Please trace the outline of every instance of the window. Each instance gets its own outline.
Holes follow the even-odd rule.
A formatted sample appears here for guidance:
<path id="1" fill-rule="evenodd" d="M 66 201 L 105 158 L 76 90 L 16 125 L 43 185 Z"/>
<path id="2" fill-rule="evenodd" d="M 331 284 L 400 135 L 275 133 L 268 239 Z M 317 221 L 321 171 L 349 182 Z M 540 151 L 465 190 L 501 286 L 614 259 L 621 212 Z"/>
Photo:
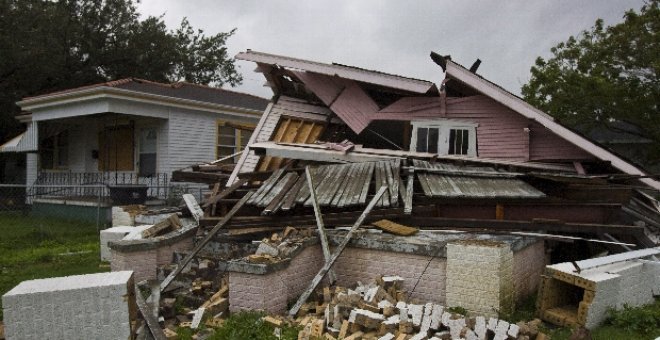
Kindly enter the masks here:
<path id="1" fill-rule="evenodd" d="M 244 150 L 247 145 L 251 135 L 254 130 L 254 125 L 244 125 L 221 121 L 219 123 L 218 121 L 216 158 L 219 159 L 233 154 L 240 151 Z"/>
<path id="2" fill-rule="evenodd" d="M 446 120 L 439 120 L 437 121 L 423 121 L 411 122 L 413 129 L 411 141 L 411 151 L 434 153 L 442 155 L 460 155 L 477 156 L 476 133 L 476 128 L 477 124 L 472 123 Z"/>
<path id="3" fill-rule="evenodd" d="M 151 128 L 140 129 L 139 150 L 138 158 L 139 166 L 138 168 L 140 176 L 147 177 L 155 175 L 157 167 L 157 133 L 155 128 Z"/>
<path id="4" fill-rule="evenodd" d="M 46 138 L 40 142 L 39 151 L 41 169 L 50 170 L 67 168 L 68 164 L 68 151 L 69 147 L 68 132 L 66 130 Z"/>

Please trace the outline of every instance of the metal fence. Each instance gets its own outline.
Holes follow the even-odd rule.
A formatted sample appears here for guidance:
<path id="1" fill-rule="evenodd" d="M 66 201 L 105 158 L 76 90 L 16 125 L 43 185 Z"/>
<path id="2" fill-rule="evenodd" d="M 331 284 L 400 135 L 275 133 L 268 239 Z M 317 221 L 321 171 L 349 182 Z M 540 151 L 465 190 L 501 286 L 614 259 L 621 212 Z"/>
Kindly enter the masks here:
<path id="1" fill-rule="evenodd" d="M 140 176 L 136 173 L 128 172 L 40 172 L 34 184 L 30 189 L 30 195 L 80 196 L 108 196 L 108 186 L 133 185 L 146 185 L 148 188 L 147 196 L 156 198 L 164 199 L 168 196 L 169 180 L 169 174 L 165 173 L 158 173 L 151 176 Z"/>

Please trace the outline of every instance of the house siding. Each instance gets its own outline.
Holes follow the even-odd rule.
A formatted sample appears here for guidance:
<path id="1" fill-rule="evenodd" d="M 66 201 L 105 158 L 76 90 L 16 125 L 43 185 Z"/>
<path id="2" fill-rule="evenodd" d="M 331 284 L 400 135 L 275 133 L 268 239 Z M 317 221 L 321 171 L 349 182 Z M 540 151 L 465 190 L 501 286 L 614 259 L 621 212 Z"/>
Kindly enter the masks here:
<path id="1" fill-rule="evenodd" d="M 447 99 L 445 116 L 440 113 L 440 103 L 435 100 L 430 101 L 427 105 L 420 105 L 421 109 L 408 112 L 386 112 L 378 114 L 378 119 L 387 120 L 454 119 L 478 124 L 477 131 L 478 156 L 483 158 L 504 159 L 520 161 L 535 160 L 566 160 L 593 159 L 591 155 L 576 146 L 553 133 L 539 124 L 530 120 L 490 98 L 482 95 L 468 97 Z"/>

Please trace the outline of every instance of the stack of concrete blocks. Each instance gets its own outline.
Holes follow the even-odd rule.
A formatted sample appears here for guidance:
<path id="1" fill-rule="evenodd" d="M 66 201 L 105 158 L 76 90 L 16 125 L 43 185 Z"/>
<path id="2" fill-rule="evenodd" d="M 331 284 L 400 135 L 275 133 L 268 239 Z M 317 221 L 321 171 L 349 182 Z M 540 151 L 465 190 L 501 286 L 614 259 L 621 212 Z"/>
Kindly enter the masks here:
<path id="1" fill-rule="evenodd" d="M 133 277 L 130 271 L 123 272 L 104 273 L 24 281 L 2 296 L 6 339 L 127 339 L 131 339 L 131 321 L 136 319 L 137 313 L 135 302 Z"/>
<path id="2" fill-rule="evenodd" d="M 577 267 L 588 268 L 580 271 L 571 263 L 563 263 L 547 266 L 545 275 L 540 289 L 538 305 L 539 313 L 543 319 L 558 325 L 573 326 L 579 325 L 588 328 L 594 328 L 603 322 L 607 317 L 608 310 L 612 308 L 621 309 L 626 305 L 633 307 L 654 303 L 654 295 L 660 295 L 660 262 L 647 259 L 629 259 L 621 261 L 616 260 L 626 253 L 595 259 L 576 262 Z M 589 266 L 590 261 L 597 260 L 602 263 L 608 262 L 608 257 L 612 262 L 593 267 Z M 571 300 L 571 295 L 577 295 L 578 301 Z"/>
<path id="3" fill-rule="evenodd" d="M 514 306 L 513 263 L 513 252 L 507 243 L 495 241 L 477 240 L 462 240 L 448 243 L 447 248 L 446 281 L 446 305 L 450 307 L 460 306 L 477 315 L 495 316 L 499 313 L 508 313 L 512 311 Z"/>
<path id="4" fill-rule="evenodd" d="M 131 234 L 130 239 L 136 239 L 141 238 L 141 232 L 149 227 L 151 227 L 148 225 L 144 226 L 118 226 L 109 228 L 101 231 L 100 234 L 100 245 L 101 261 L 111 261 L 111 252 L 108 246 L 108 241 L 115 241 L 124 239 Z"/>

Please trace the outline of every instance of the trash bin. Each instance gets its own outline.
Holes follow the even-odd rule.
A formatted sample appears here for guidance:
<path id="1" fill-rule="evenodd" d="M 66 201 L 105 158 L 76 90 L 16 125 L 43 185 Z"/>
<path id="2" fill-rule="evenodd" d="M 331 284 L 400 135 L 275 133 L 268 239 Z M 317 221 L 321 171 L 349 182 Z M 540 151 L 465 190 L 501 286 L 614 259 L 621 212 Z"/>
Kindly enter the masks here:
<path id="1" fill-rule="evenodd" d="M 123 205 L 144 204 L 147 198 L 147 194 L 148 186 L 143 184 L 123 184 L 119 185 L 108 185 L 108 187 L 113 205 Z"/>

